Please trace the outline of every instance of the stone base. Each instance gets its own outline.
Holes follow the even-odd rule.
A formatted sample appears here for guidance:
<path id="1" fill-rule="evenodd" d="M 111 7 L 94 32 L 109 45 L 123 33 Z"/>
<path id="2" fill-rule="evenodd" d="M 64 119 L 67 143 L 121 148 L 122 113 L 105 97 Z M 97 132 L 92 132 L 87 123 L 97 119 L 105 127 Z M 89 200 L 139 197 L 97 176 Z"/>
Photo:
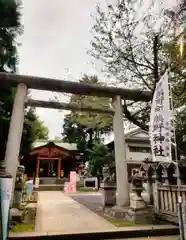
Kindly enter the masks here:
<path id="1" fill-rule="evenodd" d="M 116 203 L 116 188 L 115 184 L 109 184 L 101 183 L 100 186 L 102 194 L 103 204 L 105 206 L 114 206 Z"/>
<path id="2" fill-rule="evenodd" d="M 23 211 L 16 208 L 12 208 L 10 211 L 11 221 L 14 222 L 21 223 L 23 220 Z"/>
<path id="3" fill-rule="evenodd" d="M 35 203 L 30 203 L 25 207 L 23 215 L 23 222 L 26 223 L 34 223 L 35 221 L 36 216 L 37 204 Z"/>
<path id="4" fill-rule="evenodd" d="M 146 207 L 146 208 L 135 210 L 130 208 L 125 216 L 125 219 L 129 221 L 131 221 L 137 224 L 151 224 L 153 223 L 154 213 L 153 209 L 149 207 Z"/>
<path id="5" fill-rule="evenodd" d="M 148 207 L 141 209 L 135 210 L 129 207 L 122 207 L 114 206 L 113 208 L 105 209 L 105 214 L 111 217 L 121 219 L 125 219 L 125 220 L 133 222 L 137 224 L 152 224 L 154 216 L 154 212 L 152 208 Z"/>
<path id="6" fill-rule="evenodd" d="M 125 216 L 129 209 L 129 207 L 123 207 L 113 206 L 115 207 L 105 209 L 105 213 L 110 216 L 116 218 L 121 218 L 121 219 L 125 218 Z"/>
<path id="7" fill-rule="evenodd" d="M 137 209 L 135 210 L 140 209 L 142 209 L 146 208 L 146 204 L 142 198 L 143 197 L 139 196 L 135 193 L 131 193 L 130 196 L 130 208 L 133 209 Z"/>
<path id="8" fill-rule="evenodd" d="M 11 222 L 20 223 L 24 222 L 25 223 L 33 223 L 35 222 L 37 206 L 37 203 L 29 203 L 24 207 L 25 208 L 21 210 L 19 209 L 13 208 L 10 210 Z"/>

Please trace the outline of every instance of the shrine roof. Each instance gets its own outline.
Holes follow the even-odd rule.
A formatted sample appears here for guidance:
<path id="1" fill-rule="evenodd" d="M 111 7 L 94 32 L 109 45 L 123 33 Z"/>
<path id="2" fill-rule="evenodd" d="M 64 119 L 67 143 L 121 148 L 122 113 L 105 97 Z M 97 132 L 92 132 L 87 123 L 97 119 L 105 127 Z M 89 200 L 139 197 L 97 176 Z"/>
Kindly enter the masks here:
<path id="1" fill-rule="evenodd" d="M 41 147 L 46 145 L 50 143 L 52 143 L 59 147 L 66 149 L 70 151 L 76 151 L 77 149 L 77 144 L 73 143 L 68 143 L 57 140 L 51 140 L 53 141 L 47 140 L 39 140 L 35 141 L 32 145 L 32 149 Z"/>
<path id="2" fill-rule="evenodd" d="M 149 134 L 148 132 L 143 130 L 138 127 L 135 127 L 137 128 L 131 129 L 127 131 L 124 130 L 125 140 L 127 141 L 131 141 L 135 142 L 138 141 L 144 142 L 142 141 L 149 142 Z M 106 145 L 110 144 L 114 142 L 114 134 L 113 132 L 110 136 L 110 137 L 111 138 L 106 141 L 105 142 Z"/>

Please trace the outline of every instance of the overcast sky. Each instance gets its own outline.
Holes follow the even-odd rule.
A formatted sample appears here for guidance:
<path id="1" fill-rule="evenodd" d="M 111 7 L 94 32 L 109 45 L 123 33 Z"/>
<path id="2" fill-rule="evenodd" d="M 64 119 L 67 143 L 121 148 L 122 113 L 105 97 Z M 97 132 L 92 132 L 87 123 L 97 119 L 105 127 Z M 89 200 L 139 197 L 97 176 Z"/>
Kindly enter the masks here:
<path id="1" fill-rule="evenodd" d="M 98 68 L 93 66 L 91 57 L 87 54 L 87 50 L 90 50 L 90 42 L 92 37 L 90 30 L 94 23 L 94 19 L 90 15 L 95 13 L 97 3 L 104 5 L 105 0 L 25 0 L 23 2 L 23 17 L 24 33 L 20 40 L 21 44 L 22 44 L 19 51 L 19 57 L 20 61 L 19 68 L 20 73 L 25 74 L 71 80 L 76 80 L 81 77 L 83 73 L 90 74 L 97 74 L 98 76 L 102 76 Z M 60 112 L 56 110 L 41 109 L 37 109 L 38 114 L 50 131 L 50 137 L 60 136 L 65 111 Z M 34 91 L 32 93 L 33 98 L 38 99 L 47 100 L 53 97 L 53 93 Z M 65 102 L 66 98 L 58 95 L 59 99 Z M 177 1 L 175 0 L 165 0 L 170 2 Z"/>
<path id="2" fill-rule="evenodd" d="M 91 28 L 93 25 L 93 19 L 90 14 L 95 12 L 96 3 L 100 0 L 51 0 L 23 0 L 23 17 L 24 33 L 20 40 L 22 44 L 19 51 L 20 64 L 19 69 L 20 73 L 38 76 L 57 78 L 61 79 L 76 80 L 81 77 L 83 73 L 90 74 L 95 74 L 100 75 L 91 62 L 93 61 L 87 53 L 87 50 L 90 50 L 90 41 L 92 36 L 90 32 Z M 37 112 L 40 117 L 49 128 L 51 137 L 60 136 L 62 129 L 62 123 L 65 111 L 59 113 L 57 110 L 37 109 Z M 32 92 L 33 98 L 46 100 L 55 95 L 53 93 L 34 91 Z M 65 99 L 61 95 L 59 99 L 65 101 Z"/>

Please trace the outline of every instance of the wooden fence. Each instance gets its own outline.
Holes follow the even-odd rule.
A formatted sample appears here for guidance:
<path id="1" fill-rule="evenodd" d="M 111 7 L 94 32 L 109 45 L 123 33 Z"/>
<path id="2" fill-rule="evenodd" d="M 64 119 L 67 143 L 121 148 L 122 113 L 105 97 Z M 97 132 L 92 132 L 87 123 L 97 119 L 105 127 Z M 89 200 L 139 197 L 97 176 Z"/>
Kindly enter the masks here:
<path id="1" fill-rule="evenodd" d="M 155 188 L 154 201 L 155 212 L 160 216 L 169 221 L 176 223 L 178 223 L 178 208 L 177 203 L 178 205 L 178 200 L 179 194 L 181 194 L 183 204 L 186 204 L 186 187 L 185 185 L 180 187 L 180 193 L 179 192 L 178 187 L 174 185 L 168 185 L 156 184 Z"/>

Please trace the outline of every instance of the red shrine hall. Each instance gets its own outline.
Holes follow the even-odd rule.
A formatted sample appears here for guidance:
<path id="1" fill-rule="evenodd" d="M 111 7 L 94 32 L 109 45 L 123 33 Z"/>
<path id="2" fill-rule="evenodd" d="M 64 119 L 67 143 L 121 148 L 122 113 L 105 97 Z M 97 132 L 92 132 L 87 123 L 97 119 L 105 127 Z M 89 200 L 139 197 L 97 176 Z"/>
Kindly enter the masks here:
<path id="1" fill-rule="evenodd" d="M 79 172 L 84 165 L 84 154 L 78 153 L 77 149 L 75 144 L 64 143 L 57 141 L 51 142 L 37 141 L 33 146 L 32 150 L 21 160 L 21 164 L 25 166 L 25 173 L 29 176 L 36 178 L 56 177 L 59 178 L 68 177 L 70 171 L 74 171 Z"/>

